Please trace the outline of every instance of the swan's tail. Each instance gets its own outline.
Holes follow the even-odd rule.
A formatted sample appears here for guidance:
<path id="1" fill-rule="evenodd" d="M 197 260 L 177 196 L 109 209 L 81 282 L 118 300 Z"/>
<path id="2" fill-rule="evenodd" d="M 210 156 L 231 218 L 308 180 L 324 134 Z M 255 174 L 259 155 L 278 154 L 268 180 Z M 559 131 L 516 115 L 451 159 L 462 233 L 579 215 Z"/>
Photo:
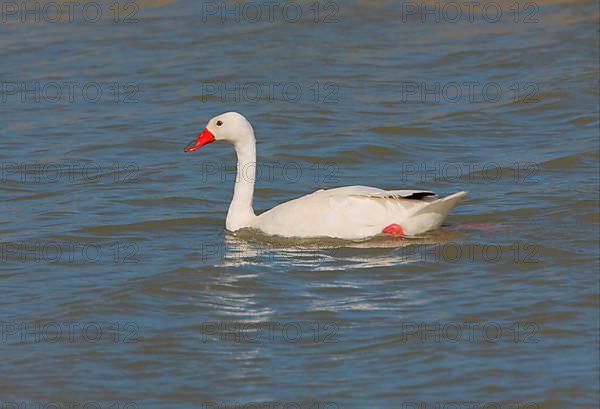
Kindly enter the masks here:
<path id="1" fill-rule="evenodd" d="M 418 209 L 413 215 L 408 218 L 408 224 L 401 226 L 404 228 L 406 235 L 415 235 L 423 233 L 427 231 L 439 228 L 451 210 L 457 205 L 459 201 L 467 195 L 467 192 L 462 191 L 428 203 Z"/>

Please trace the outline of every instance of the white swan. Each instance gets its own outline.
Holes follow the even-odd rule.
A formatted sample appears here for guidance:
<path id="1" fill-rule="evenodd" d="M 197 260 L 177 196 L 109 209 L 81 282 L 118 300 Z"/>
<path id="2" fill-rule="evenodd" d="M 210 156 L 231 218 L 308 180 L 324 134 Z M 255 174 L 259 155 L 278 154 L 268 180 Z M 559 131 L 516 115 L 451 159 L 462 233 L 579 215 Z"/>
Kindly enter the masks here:
<path id="1" fill-rule="evenodd" d="M 439 227 L 449 212 L 467 192 L 459 192 L 441 199 L 432 192 L 411 190 L 396 190 L 388 191 L 366 186 L 350 186 L 318 191 L 302 197 L 283 203 L 257 216 L 252 208 L 256 165 L 256 152 L 254 131 L 249 122 L 240 113 L 230 112 L 215 117 L 209 121 L 204 130 L 185 148 L 185 152 L 192 152 L 207 144 L 220 140 L 227 141 L 234 145 L 237 155 L 237 177 L 233 197 L 227 214 L 226 229 L 233 232 L 243 228 L 254 228 L 270 235 L 305 238 L 327 237 L 353 240 L 364 239 L 383 233 L 399 236 L 416 235 Z"/>

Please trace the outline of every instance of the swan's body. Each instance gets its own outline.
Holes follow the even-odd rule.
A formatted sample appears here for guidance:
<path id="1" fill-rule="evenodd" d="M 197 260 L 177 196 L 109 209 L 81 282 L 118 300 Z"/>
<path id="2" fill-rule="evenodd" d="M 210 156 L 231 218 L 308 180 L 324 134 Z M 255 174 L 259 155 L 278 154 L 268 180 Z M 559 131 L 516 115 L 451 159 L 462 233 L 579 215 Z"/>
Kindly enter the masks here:
<path id="1" fill-rule="evenodd" d="M 371 237 L 381 233 L 389 233 L 397 235 L 416 235 L 439 227 L 449 212 L 467 192 L 459 192 L 441 199 L 428 191 L 402 190 L 388 191 L 366 186 L 350 186 L 318 191 L 308 195 L 283 203 L 257 216 L 252 207 L 256 162 L 256 154 L 254 132 L 248 121 L 241 114 L 230 112 L 212 119 L 201 134 L 185 148 L 190 152 L 216 140 L 226 140 L 234 144 L 238 159 L 237 176 L 234 194 L 227 216 L 226 228 L 232 232 L 244 228 L 255 228 L 267 234 L 288 237 L 329 237 L 353 240 Z"/>
<path id="2" fill-rule="evenodd" d="M 372 187 L 362 186 L 349 186 L 326 190 L 321 190 L 279 205 L 261 214 L 253 221 L 252 226 L 268 234 L 298 237 L 334 237 L 346 239 L 361 239 L 381 234 L 387 226 L 400 225 L 405 235 L 415 235 L 439 227 L 448 213 L 465 193 L 458 193 L 441 200 L 434 197 L 432 193 L 420 199 L 408 199 L 404 197 L 418 197 L 431 192 L 411 191 L 387 191 Z"/>

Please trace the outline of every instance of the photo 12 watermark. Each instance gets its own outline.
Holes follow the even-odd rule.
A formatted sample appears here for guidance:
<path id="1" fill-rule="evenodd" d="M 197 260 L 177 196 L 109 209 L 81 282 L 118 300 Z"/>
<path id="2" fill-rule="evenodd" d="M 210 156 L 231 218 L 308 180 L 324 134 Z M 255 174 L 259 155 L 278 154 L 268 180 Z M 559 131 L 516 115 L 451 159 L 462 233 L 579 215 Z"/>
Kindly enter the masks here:
<path id="1" fill-rule="evenodd" d="M 103 164 L 91 161 L 66 161 L 62 162 L 0 162 L 0 183 L 10 182 L 28 184 L 81 183 L 96 183 L 100 182 L 121 183 L 132 183 L 138 181 L 140 170 L 139 166 L 136 162 Z"/>
<path id="2" fill-rule="evenodd" d="M 65 264 L 75 263 L 96 264 L 108 263 L 115 264 L 136 264 L 140 262 L 140 252 L 138 244 L 133 242 L 116 242 L 108 244 L 86 242 L 16 242 L 14 243 L 0 243 L 0 263 L 23 263 L 50 264 L 54 263 Z"/>
<path id="3" fill-rule="evenodd" d="M 532 24 L 539 23 L 539 14 L 540 8 L 538 4 L 532 1 L 513 2 L 479 1 L 451 1 L 447 2 L 415 1 L 401 2 L 402 22 L 441 23 L 449 24 L 465 22 L 472 23 L 481 21 L 487 23 L 495 24 L 504 21 L 516 24 Z"/>
<path id="4" fill-rule="evenodd" d="M 69 23 L 86 23 L 95 24 L 103 22 L 134 24 L 139 22 L 140 7 L 137 2 L 128 1 L 124 2 L 110 1 L 2 1 L 0 5 L 0 23 L 5 24 L 46 24 Z"/>
<path id="5" fill-rule="evenodd" d="M 314 344 L 334 344 L 340 341 L 338 324 L 331 322 L 299 322 L 261 322 L 251 323 L 229 322 L 209 322 L 201 324 L 201 343 L 208 343 L 216 342 L 223 343 L 248 343 L 255 344 L 259 343 L 272 344 L 278 343 L 285 344 L 309 343 Z"/>
<path id="6" fill-rule="evenodd" d="M 416 401 L 407 401 L 398 406 L 399 409 L 542 409 L 538 404 L 533 402 L 521 403 L 508 403 L 490 402 L 471 400 L 466 400 L 462 401 L 438 401 L 434 402 Z"/>
<path id="7" fill-rule="evenodd" d="M 415 161 L 399 163 L 399 181 L 406 183 L 437 182 L 443 181 L 469 183 L 482 182 L 486 184 L 508 182 L 518 185 L 534 184 L 538 179 L 541 170 L 539 164 L 534 162 L 521 162 L 517 161 L 508 163 L 492 162 L 455 162 L 437 161 L 433 162 Z"/>
<path id="8" fill-rule="evenodd" d="M 228 402 L 216 401 L 211 402 L 202 402 L 199 409 L 341 409 L 335 402 L 317 402 L 319 401 L 297 402 L 269 401 L 261 402 L 246 402 L 246 403 L 227 401 Z"/>
<path id="9" fill-rule="evenodd" d="M 542 261 L 536 257 L 539 251 L 539 245 L 521 242 L 514 242 L 506 245 L 499 245 L 487 243 L 448 243 L 426 244 L 419 244 L 401 247 L 397 250 L 400 259 L 407 260 L 425 262 L 444 262 L 454 264 L 472 263 L 476 261 L 491 264 L 504 263 L 537 264 Z"/>
<path id="10" fill-rule="evenodd" d="M 6 82 L 0 83 L 0 103 L 4 104 L 15 103 L 27 104 L 32 103 L 61 104 L 86 103 L 95 103 L 132 104 L 139 103 L 140 86 L 132 82 L 123 83 L 115 82 L 111 83 L 71 81 L 23 82 Z"/>
<path id="11" fill-rule="evenodd" d="M 223 103 L 257 103 L 281 101 L 289 103 L 297 103 L 303 101 L 324 104 L 334 104 L 339 102 L 339 98 L 340 86 L 333 82 L 314 82 L 310 83 L 288 82 L 268 81 L 270 82 L 247 82 L 243 83 L 239 82 L 234 83 L 214 82 L 203 83 L 201 87 L 201 98 L 202 102 L 216 101 Z"/>
<path id="12" fill-rule="evenodd" d="M 401 322 L 400 329 L 401 342 L 436 343 L 498 343 L 502 341 L 518 344 L 536 344 L 541 341 L 539 326 L 533 322 L 500 323 L 488 321 L 484 322 Z"/>
<path id="13" fill-rule="evenodd" d="M 401 84 L 400 97 L 402 103 L 443 104 L 468 103 L 473 104 L 506 102 L 531 104 L 539 102 L 538 95 L 540 88 L 535 82 L 515 82 L 508 84 L 501 84 L 497 82 L 458 81 L 442 82 L 428 82 L 406 81 Z"/>
<path id="14" fill-rule="evenodd" d="M 239 169 L 239 176 L 242 180 L 252 182 L 266 182 L 271 183 L 278 182 L 289 184 L 304 182 L 309 182 L 329 184 L 334 184 L 339 182 L 339 178 L 340 170 L 338 165 L 334 163 L 322 164 L 302 164 L 294 161 L 288 162 L 254 162 L 244 164 L 238 169 L 238 163 L 231 161 L 209 161 L 201 163 L 199 175 L 203 183 L 212 180 L 222 183 L 238 181 L 238 171 Z"/>
<path id="15" fill-rule="evenodd" d="M 202 402 L 199 409 L 342 409 L 334 402 L 317 402 L 319 401 L 297 402 L 269 401 L 261 402 L 246 402 L 246 403 L 227 401 L 228 402 L 215 401 L 211 402 Z"/>
<path id="16" fill-rule="evenodd" d="M 303 21 L 309 21 L 320 24 L 333 24 L 339 22 L 340 5 L 336 2 L 330 1 L 321 2 L 315 1 L 309 3 L 270 1 L 257 2 L 253 1 L 239 1 L 235 2 L 217 1 L 201 2 L 202 23 L 216 22 L 223 23 L 297 23 Z"/>
<path id="17" fill-rule="evenodd" d="M 85 401 L 87 402 L 66 400 L 64 401 L 13 401 L 0 401 L 0 409 L 140 409 L 136 402 L 125 402 L 111 401 L 107 402 Z"/>
<path id="18" fill-rule="evenodd" d="M 55 321 L 45 322 L 10 322 L 0 321 L 0 343 L 7 343 L 64 343 L 89 343 L 94 344 L 101 343 L 126 344 L 139 342 L 139 328 L 137 324 L 130 322 L 121 323 L 117 322 L 106 323 L 98 322 L 59 322 Z"/>

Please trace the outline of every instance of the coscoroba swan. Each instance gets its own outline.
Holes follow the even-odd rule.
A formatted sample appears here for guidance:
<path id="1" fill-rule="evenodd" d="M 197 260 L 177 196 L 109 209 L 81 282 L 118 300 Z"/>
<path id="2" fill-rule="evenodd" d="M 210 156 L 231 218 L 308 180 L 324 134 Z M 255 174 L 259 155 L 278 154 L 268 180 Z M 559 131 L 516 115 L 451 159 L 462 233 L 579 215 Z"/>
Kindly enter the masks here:
<path id="1" fill-rule="evenodd" d="M 214 141 L 226 141 L 234 145 L 237 156 L 237 175 L 233 198 L 227 213 L 226 229 L 233 232 L 243 228 L 254 228 L 270 235 L 305 238 L 329 237 L 352 240 L 365 239 L 382 233 L 398 236 L 407 236 L 416 235 L 439 227 L 449 212 L 467 192 L 459 192 L 440 199 L 433 192 L 412 190 L 394 190 L 388 191 L 368 186 L 350 186 L 318 191 L 281 204 L 259 215 L 255 215 L 252 205 L 256 164 L 256 152 L 254 131 L 250 123 L 240 113 L 230 112 L 217 116 L 210 120 L 203 131 L 189 144 L 185 147 L 185 152 L 192 152 Z"/>

